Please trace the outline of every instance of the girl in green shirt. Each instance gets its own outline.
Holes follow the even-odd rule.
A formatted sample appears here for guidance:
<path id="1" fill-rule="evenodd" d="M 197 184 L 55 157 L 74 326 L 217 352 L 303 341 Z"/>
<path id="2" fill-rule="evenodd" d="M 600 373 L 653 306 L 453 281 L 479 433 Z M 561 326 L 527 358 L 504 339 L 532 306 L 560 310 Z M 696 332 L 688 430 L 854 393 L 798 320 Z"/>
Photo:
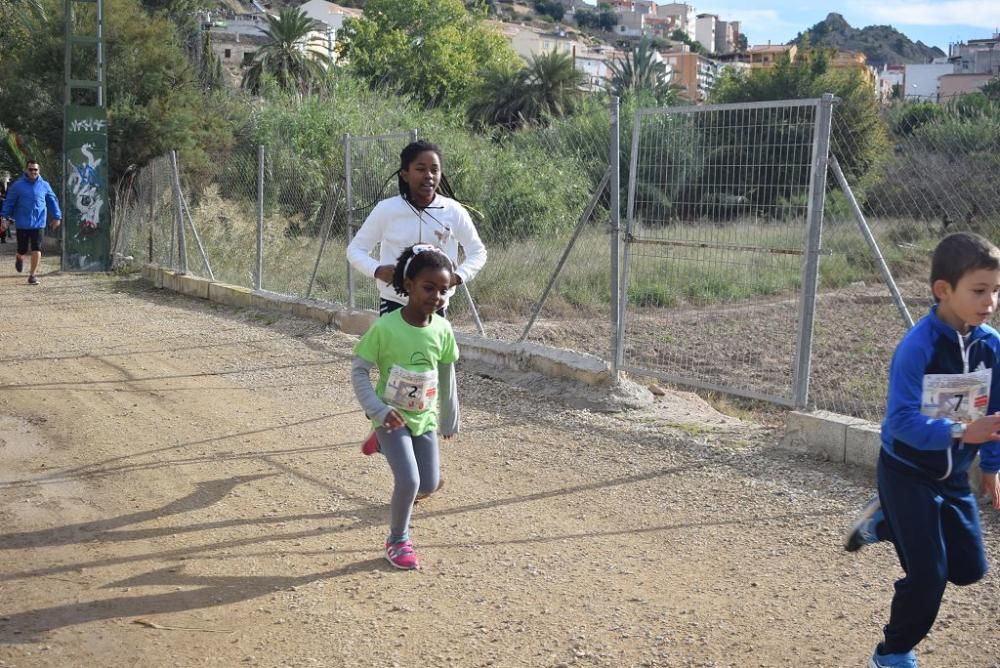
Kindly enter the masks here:
<path id="1" fill-rule="evenodd" d="M 408 570 L 419 567 L 408 529 L 413 503 L 419 493 L 426 494 L 437 489 L 440 476 L 437 430 L 446 440 L 457 433 L 459 410 L 456 389 L 453 382 L 452 366 L 458 358 L 458 349 L 450 322 L 436 313 L 445 305 L 452 281 L 453 263 L 441 249 L 427 244 L 418 244 L 403 251 L 395 266 L 392 284 L 400 295 L 409 298 L 405 306 L 379 318 L 357 344 L 352 365 L 352 381 L 359 403 L 372 420 L 380 450 L 386 457 L 394 476 L 389 535 L 385 545 L 385 558 L 395 567 Z M 371 368 L 378 368 L 378 381 L 373 388 L 370 378 Z"/>

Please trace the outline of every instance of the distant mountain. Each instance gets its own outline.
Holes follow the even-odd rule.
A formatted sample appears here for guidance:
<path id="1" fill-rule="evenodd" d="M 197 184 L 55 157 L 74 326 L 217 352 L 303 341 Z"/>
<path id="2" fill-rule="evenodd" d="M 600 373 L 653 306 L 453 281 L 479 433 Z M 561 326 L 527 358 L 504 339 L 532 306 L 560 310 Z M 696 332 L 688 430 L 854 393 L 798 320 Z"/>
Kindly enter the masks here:
<path id="1" fill-rule="evenodd" d="M 863 52 L 871 65 L 878 67 L 887 64 L 928 63 L 931 59 L 947 56 L 940 48 L 927 46 L 920 41 L 914 42 L 893 27 L 884 25 L 865 27 L 861 29 L 853 28 L 839 13 L 830 13 L 825 19 L 797 36 L 791 43 L 800 44 L 806 35 L 813 46 L 828 46 L 850 51 Z"/>

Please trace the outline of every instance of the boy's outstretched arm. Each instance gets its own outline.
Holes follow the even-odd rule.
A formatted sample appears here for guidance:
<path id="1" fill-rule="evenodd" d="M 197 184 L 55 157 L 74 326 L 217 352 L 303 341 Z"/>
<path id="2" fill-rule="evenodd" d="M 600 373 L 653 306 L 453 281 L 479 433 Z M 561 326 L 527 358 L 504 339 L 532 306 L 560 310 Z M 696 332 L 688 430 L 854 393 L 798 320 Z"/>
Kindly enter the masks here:
<path id="1" fill-rule="evenodd" d="M 440 403 L 439 420 L 439 431 L 444 439 L 449 439 L 459 431 L 459 424 L 460 410 L 457 392 L 457 382 L 453 363 L 441 363 L 438 368 L 439 380 L 439 399 Z"/>

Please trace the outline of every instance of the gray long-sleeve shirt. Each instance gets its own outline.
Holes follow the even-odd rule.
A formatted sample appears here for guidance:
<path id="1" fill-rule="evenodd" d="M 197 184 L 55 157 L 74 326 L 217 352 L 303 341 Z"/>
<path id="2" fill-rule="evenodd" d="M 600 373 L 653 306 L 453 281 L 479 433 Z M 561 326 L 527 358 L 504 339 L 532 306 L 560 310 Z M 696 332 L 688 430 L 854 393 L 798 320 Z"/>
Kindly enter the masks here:
<path id="1" fill-rule="evenodd" d="M 444 437 L 458 433 L 460 408 L 458 399 L 454 365 L 450 363 L 441 363 L 438 367 L 438 393 L 439 399 L 438 430 Z M 364 412 L 375 421 L 383 424 L 392 408 L 379 398 L 371 382 L 370 372 L 376 365 L 356 355 L 352 360 L 351 379 L 355 394 Z"/>

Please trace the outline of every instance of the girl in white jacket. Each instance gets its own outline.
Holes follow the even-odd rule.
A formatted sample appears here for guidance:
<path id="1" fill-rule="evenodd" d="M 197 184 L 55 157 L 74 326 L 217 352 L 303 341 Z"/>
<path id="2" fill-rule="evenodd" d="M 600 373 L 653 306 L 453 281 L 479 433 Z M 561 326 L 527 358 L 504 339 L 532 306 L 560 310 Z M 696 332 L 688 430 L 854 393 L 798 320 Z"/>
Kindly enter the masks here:
<path id="1" fill-rule="evenodd" d="M 441 151 L 435 144 L 418 140 L 406 146 L 400 154 L 400 168 L 397 173 L 399 195 L 380 201 L 374 208 L 347 247 L 347 257 L 352 266 L 362 273 L 375 278 L 380 292 L 379 313 L 384 315 L 405 305 L 405 301 L 396 293 L 391 284 L 396 258 L 408 247 L 422 243 L 433 244 L 443 250 L 458 267 L 452 274 L 452 292 L 457 285 L 473 278 L 485 264 L 487 253 L 468 211 L 455 199 L 443 172 Z M 380 246 L 378 260 L 371 256 L 376 244 Z M 460 245 L 464 253 L 464 262 L 458 263 Z"/>

